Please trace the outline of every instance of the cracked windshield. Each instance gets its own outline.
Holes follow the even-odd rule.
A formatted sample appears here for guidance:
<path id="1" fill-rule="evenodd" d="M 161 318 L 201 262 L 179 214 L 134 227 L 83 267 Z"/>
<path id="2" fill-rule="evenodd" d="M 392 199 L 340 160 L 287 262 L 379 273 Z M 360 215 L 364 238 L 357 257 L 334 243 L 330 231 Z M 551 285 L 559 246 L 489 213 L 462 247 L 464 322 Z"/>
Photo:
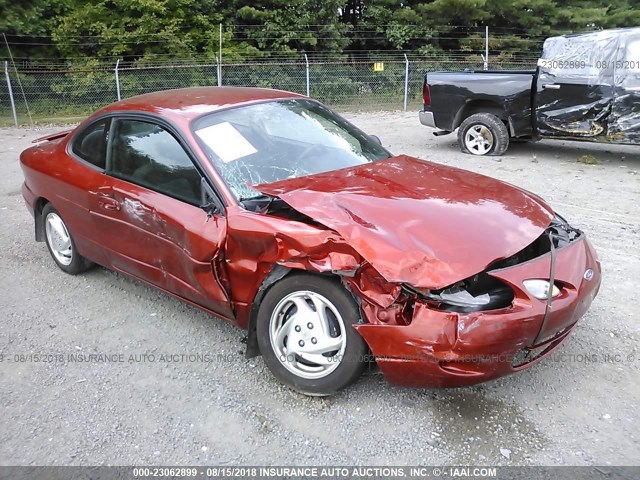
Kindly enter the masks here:
<path id="1" fill-rule="evenodd" d="M 386 158 L 391 155 L 376 140 L 368 136 L 324 106 L 310 100 L 300 99 L 255 104 L 214 113 L 206 116 L 196 123 L 195 133 L 215 167 L 240 201 L 260 196 L 260 192 L 250 186 L 267 183 L 350 167 Z"/>

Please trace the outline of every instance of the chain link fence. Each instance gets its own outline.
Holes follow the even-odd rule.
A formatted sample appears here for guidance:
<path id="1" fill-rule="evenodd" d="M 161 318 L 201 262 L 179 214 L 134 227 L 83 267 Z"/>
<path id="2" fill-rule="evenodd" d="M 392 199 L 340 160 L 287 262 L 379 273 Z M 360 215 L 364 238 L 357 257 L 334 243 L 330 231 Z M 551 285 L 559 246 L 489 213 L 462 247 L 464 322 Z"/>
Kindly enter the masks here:
<path id="1" fill-rule="evenodd" d="M 0 125 L 75 122 L 101 107 L 119 99 L 159 90 L 196 86 L 247 86 L 281 89 L 309 95 L 340 111 L 352 111 L 419 110 L 421 103 L 422 84 L 425 73 L 436 71 L 460 71 L 464 69 L 482 69 L 484 63 L 482 55 L 456 54 L 430 57 L 401 53 L 373 58 L 334 58 L 323 55 L 240 62 L 220 62 L 216 59 L 135 63 L 120 62 L 108 64 L 90 60 L 83 66 L 54 66 L 29 62 L 17 65 L 8 61 L 4 63 L 3 79 L 0 83 Z M 516 61 L 508 54 L 498 57 L 488 65 L 488 69 L 534 69 L 538 56 L 518 57 Z"/>

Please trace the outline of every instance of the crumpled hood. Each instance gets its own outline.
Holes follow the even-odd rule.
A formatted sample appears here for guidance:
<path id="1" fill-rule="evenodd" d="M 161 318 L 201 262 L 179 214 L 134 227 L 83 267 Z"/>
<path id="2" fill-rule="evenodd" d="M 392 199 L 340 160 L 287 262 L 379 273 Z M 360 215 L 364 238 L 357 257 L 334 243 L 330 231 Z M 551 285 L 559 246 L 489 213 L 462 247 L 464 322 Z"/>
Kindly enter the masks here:
<path id="1" fill-rule="evenodd" d="M 445 287 L 482 271 L 493 262 L 513 255 L 534 241 L 548 226 L 553 216 L 552 209 L 536 196 L 516 187 L 482 175 L 405 156 L 398 156 L 381 161 L 324 173 L 254 186 L 260 192 L 278 197 L 295 209 L 338 233 L 389 282 L 406 283 L 418 287 L 437 289 Z"/>

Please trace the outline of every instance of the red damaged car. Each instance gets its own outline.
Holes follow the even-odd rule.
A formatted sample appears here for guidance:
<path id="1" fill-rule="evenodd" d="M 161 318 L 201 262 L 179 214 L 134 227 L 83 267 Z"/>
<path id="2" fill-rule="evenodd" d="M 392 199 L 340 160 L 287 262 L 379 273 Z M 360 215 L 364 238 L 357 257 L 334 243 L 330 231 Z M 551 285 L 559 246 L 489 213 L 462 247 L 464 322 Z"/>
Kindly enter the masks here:
<path id="1" fill-rule="evenodd" d="M 599 290 L 601 269 L 596 253 L 587 239 L 535 195 L 489 177 L 405 156 L 392 156 L 375 137 L 370 137 L 320 103 L 300 95 L 275 90 L 211 87 L 158 92 L 131 98 L 103 108 L 71 131 L 44 137 L 20 156 L 24 175 L 23 195 L 35 221 L 35 240 L 44 241 L 60 269 L 76 275 L 95 263 L 136 278 L 248 330 L 247 356 L 260 355 L 276 377 L 296 390 L 313 395 L 329 395 L 357 380 L 367 362 L 375 361 L 391 384 L 414 386 L 456 386 L 474 384 L 527 368 L 558 347 L 571 333 Z"/>

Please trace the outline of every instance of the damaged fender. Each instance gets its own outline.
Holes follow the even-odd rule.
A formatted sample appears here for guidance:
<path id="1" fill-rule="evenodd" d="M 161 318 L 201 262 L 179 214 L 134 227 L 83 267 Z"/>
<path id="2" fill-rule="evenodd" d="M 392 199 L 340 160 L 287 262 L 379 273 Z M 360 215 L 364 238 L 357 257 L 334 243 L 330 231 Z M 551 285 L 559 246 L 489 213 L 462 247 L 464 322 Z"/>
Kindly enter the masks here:
<path id="1" fill-rule="evenodd" d="M 225 269 L 237 325 L 248 330 L 247 357 L 258 355 L 255 339 L 255 320 L 261 300 L 270 287 L 293 270 L 332 274 L 339 276 L 345 286 L 353 295 L 368 320 L 375 322 L 388 317 L 381 313 L 397 301 L 401 290 L 399 285 L 390 284 L 370 265 L 339 235 L 323 226 L 292 221 L 288 219 L 251 212 L 238 207 L 229 207 L 236 210 L 229 217 L 226 247 Z M 396 315 L 397 306 L 392 309 Z"/>
<path id="2" fill-rule="evenodd" d="M 335 233 L 322 228 L 273 216 L 247 211 L 240 207 L 230 207 L 226 245 L 226 268 L 238 325 L 243 328 L 248 328 L 250 306 L 253 302 L 260 287 L 269 273 L 275 266 L 319 272 L 353 271 L 361 264 L 361 257 Z"/>

